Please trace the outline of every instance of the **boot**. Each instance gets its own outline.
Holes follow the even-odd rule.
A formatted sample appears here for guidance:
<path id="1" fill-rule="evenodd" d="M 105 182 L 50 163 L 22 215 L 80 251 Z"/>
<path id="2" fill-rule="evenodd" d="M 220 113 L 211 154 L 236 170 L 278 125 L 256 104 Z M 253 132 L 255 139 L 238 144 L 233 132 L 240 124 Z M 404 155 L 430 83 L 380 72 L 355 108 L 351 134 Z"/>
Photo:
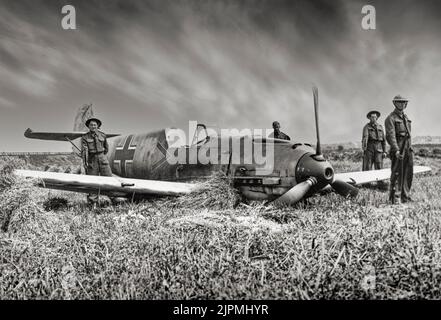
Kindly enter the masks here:
<path id="1" fill-rule="evenodd" d="M 401 204 L 401 200 L 399 194 L 396 194 L 394 190 L 392 190 L 389 196 L 389 202 L 394 205 L 398 205 Z"/>

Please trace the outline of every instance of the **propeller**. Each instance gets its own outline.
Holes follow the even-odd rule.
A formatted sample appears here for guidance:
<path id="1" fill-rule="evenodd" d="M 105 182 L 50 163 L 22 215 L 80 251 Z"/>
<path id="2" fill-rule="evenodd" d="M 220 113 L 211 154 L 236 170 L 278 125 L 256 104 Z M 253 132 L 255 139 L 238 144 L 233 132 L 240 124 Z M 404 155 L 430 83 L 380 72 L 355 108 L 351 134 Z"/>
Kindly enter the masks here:
<path id="1" fill-rule="evenodd" d="M 303 199 L 314 186 L 317 185 L 317 190 L 321 189 L 329 183 L 334 190 L 340 195 L 344 197 L 356 197 L 358 194 L 358 189 L 352 185 L 341 180 L 333 180 L 333 171 L 331 166 L 325 159 L 321 151 L 320 135 L 319 130 L 319 111 L 318 88 L 313 86 L 314 109 L 315 115 L 316 136 L 317 138 L 316 151 L 315 155 L 304 157 L 298 161 L 296 179 L 298 181 L 307 178 L 305 181 L 301 182 L 294 186 L 278 198 L 273 201 L 272 203 L 292 205 Z"/>
<path id="2" fill-rule="evenodd" d="M 292 205 L 303 199 L 304 197 L 308 192 L 317 182 L 316 178 L 311 177 L 305 181 L 298 184 L 273 201 L 273 203 L 278 204 L 283 204 Z"/>
<path id="3" fill-rule="evenodd" d="M 344 181 L 340 180 L 334 180 L 330 185 L 338 194 L 344 197 L 348 197 L 352 198 L 357 196 L 359 191 L 357 188 L 350 184 Z"/>
<path id="4" fill-rule="evenodd" d="M 322 155 L 321 151 L 321 147 L 319 129 L 319 107 L 318 92 L 318 88 L 314 86 L 312 90 L 313 90 L 314 106 L 315 117 L 316 135 L 317 139 L 316 150 L 316 154 L 317 156 Z"/>
<path id="5" fill-rule="evenodd" d="M 331 185 L 335 191 L 339 194 L 344 197 L 353 197 L 357 196 L 359 190 L 355 187 L 350 184 L 340 180 L 334 180 Z M 315 121 L 317 141 L 316 150 L 316 158 L 318 160 L 317 156 L 321 156 L 320 160 L 322 158 L 320 138 L 319 129 L 319 110 L 318 89 L 315 85 L 312 89 L 313 91 L 314 105 L 315 117 Z"/>

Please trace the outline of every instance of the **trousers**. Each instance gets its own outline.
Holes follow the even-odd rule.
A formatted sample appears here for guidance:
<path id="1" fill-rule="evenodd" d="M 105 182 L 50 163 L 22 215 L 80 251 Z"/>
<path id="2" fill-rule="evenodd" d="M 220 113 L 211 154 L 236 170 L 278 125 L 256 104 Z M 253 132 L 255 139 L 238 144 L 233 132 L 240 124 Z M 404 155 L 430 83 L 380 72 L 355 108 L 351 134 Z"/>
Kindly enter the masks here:
<path id="1" fill-rule="evenodd" d="M 403 153 L 404 156 L 402 160 L 398 158 L 395 154 L 391 154 L 391 162 L 392 160 L 389 199 L 392 202 L 396 202 L 397 199 L 401 199 L 402 202 L 407 202 L 410 198 L 410 192 L 412 184 L 413 176 L 413 152 L 410 148 L 406 148 Z"/>
<path id="2" fill-rule="evenodd" d="M 364 153 L 363 158 L 363 164 L 362 169 L 363 171 L 367 171 L 372 170 L 373 165 L 375 169 L 375 170 L 382 169 L 383 169 L 383 153 L 378 151 L 372 150 L 367 149 Z"/>
<path id="3" fill-rule="evenodd" d="M 86 175 L 105 176 L 112 176 L 112 172 L 107 157 L 104 153 L 97 153 L 95 154 L 89 153 L 87 166 L 86 171 Z M 88 194 L 87 199 L 88 203 L 96 203 L 98 200 L 98 194 Z"/>

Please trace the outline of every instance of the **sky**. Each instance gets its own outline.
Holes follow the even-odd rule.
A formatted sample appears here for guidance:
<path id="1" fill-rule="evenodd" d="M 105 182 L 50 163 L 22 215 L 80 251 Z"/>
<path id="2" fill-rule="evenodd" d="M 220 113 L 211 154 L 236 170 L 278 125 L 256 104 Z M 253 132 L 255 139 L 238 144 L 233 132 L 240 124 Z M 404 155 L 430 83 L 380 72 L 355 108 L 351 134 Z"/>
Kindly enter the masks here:
<path id="1" fill-rule="evenodd" d="M 79 1 L 0 0 L 0 151 L 70 151 L 69 143 L 25 139 L 23 132 L 29 127 L 36 131 L 71 131 L 77 109 L 84 104 L 92 103 L 96 116 L 102 120 L 104 133 L 141 133 L 168 127 L 188 128 L 188 121 L 195 120 L 219 128 L 270 128 L 272 121 L 278 120 L 284 132 L 297 141 L 315 143 L 312 85 L 319 87 L 321 141 L 325 143 L 359 141 L 368 111 L 374 109 L 381 111 L 380 123 L 393 110 L 392 99 L 398 93 L 410 99 L 406 112 L 412 120 L 413 135 L 440 135 L 441 101 L 441 1 L 415 0 L 368 1 L 364 0 L 281 1 L 277 0 L 168 0 L 146 1 L 124 0 Z M 62 7 L 68 3 L 76 8 L 76 30 L 65 30 L 61 27 Z M 376 8 L 376 30 L 363 30 L 361 7 L 368 4 Z"/>

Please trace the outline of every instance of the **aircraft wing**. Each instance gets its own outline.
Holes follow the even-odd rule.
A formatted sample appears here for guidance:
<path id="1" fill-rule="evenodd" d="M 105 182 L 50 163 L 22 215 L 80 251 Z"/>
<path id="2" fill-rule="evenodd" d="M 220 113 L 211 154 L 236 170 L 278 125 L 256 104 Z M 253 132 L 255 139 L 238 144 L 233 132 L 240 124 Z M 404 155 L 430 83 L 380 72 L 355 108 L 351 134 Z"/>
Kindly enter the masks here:
<path id="1" fill-rule="evenodd" d="M 372 182 L 386 180 L 390 179 L 391 173 L 391 168 L 386 169 L 366 171 L 351 172 L 345 173 L 337 173 L 333 176 L 335 180 L 341 180 L 353 185 L 361 185 Z M 421 166 L 414 166 L 414 174 L 422 173 L 431 171 L 431 167 Z"/>
<path id="2" fill-rule="evenodd" d="M 87 132 L 34 132 L 29 128 L 25 131 L 24 135 L 25 137 L 33 139 L 47 140 L 62 141 L 74 140 L 81 137 L 82 135 L 86 133 Z M 119 134 L 106 134 L 106 137 L 109 138 L 121 135 Z"/>
<path id="3" fill-rule="evenodd" d="M 134 179 L 115 177 L 82 175 L 52 172 L 27 170 L 15 170 L 14 173 L 19 176 L 29 178 L 34 178 L 39 180 L 39 186 L 52 189 L 88 193 L 98 193 L 106 195 L 119 196 L 146 195 L 175 196 L 187 194 L 196 189 L 198 185 L 189 183 L 172 182 L 152 180 Z"/>

